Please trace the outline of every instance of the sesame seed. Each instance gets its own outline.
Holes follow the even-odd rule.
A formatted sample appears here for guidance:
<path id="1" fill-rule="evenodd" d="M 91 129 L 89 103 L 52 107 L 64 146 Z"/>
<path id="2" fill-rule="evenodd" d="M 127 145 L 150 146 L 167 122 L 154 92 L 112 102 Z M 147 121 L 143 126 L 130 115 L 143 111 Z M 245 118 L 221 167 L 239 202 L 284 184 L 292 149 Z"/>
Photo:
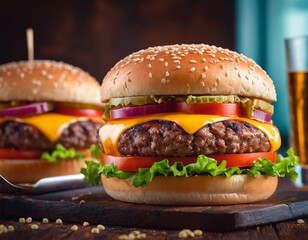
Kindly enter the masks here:
<path id="1" fill-rule="evenodd" d="M 96 234 L 100 233 L 99 232 L 99 229 L 95 228 L 92 228 L 91 231 L 91 233 Z"/>
<path id="2" fill-rule="evenodd" d="M 190 70 L 190 72 L 194 72 L 195 70 L 195 68 L 193 66 Z"/>
<path id="3" fill-rule="evenodd" d="M 36 230 L 40 227 L 36 224 L 32 224 L 31 227 L 31 229 Z"/>
<path id="4" fill-rule="evenodd" d="M 224 64 L 221 64 L 220 67 L 222 69 L 224 69 Z"/>
<path id="5" fill-rule="evenodd" d="M 8 231 L 8 228 L 2 224 L 1 226 L 0 224 L 0 234 L 5 233 L 9 232 Z"/>
<path id="6" fill-rule="evenodd" d="M 206 59 L 204 58 L 202 58 L 202 62 L 206 62 Z"/>
<path id="7" fill-rule="evenodd" d="M 195 237 L 196 236 L 202 236 L 203 233 L 202 230 L 201 230 L 197 229 L 199 230 L 194 230 Z"/>
<path id="8" fill-rule="evenodd" d="M 187 235 L 186 231 L 181 231 L 178 235 L 179 238 L 183 239 L 188 237 L 188 233 Z"/>
<path id="9" fill-rule="evenodd" d="M 128 238 L 128 236 L 124 234 L 125 235 L 121 235 L 117 238 L 120 240 L 127 240 Z"/>
<path id="10" fill-rule="evenodd" d="M 47 71 L 46 70 L 42 70 L 41 73 L 43 76 L 47 75 Z"/>
<path id="11" fill-rule="evenodd" d="M 32 222 L 32 218 L 30 217 L 29 216 L 26 220 L 26 223 L 31 223 Z"/>
<path id="12" fill-rule="evenodd" d="M 58 87 L 58 83 L 56 81 L 54 84 L 55 89 L 56 88 Z"/>
<path id="13" fill-rule="evenodd" d="M 164 58 L 159 58 L 159 61 L 162 62 L 164 61 Z"/>
<path id="14" fill-rule="evenodd" d="M 53 76 L 49 74 L 48 76 L 48 80 L 49 78 L 50 80 L 53 79 Z"/>
<path id="15" fill-rule="evenodd" d="M 152 73 L 150 71 L 149 76 L 151 79 L 152 77 Z"/>
<path id="16" fill-rule="evenodd" d="M 25 223 L 25 221 L 26 223 L 25 218 L 19 218 L 19 223 Z"/>
<path id="17" fill-rule="evenodd" d="M 204 71 L 207 71 L 208 70 L 208 66 L 205 66 L 204 69 Z"/>
<path id="18" fill-rule="evenodd" d="M 250 66 L 248 67 L 252 70 L 254 70 L 256 69 L 252 66 Z"/>
<path id="19" fill-rule="evenodd" d="M 215 63 L 215 60 L 211 60 L 208 62 L 212 63 Z"/>
<path id="20" fill-rule="evenodd" d="M 33 78 L 32 83 L 35 85 L 41 86 L 42 82 L 34 79 Z"/>
<path id="21" fill-rule="evenodd" d="M 63 221 L 60 219 L 58 219 L 54 222 L 57 224 L 63 224 Z"/>
<path id="22" fill-rule="evenodd" d="M 214 58 L 215 58 L 215 54 L 208 54 L 211 56 Z"/>
<path id="23" fill-rule="evenodd" d="M 166 68 L 168 66 L 168 62 L 165 62 L 164 66 L 165 64 Z"/>
<path id="24" fill-rule="evenodd" d="M 228 72 L 226 70 L 225 74 L 225 77 L 228 77 Z"/>
<path id="25" fill-rule="evenodd" d="M 237 71 L 239 68 L 238 64 L 235 68 Z"/>
<path id="26" fill-rule="evenodd" d="M 87 223 L 86 220 L 83 224 L 84 227 L 86 227 L 90 225 L 88 221 Z"/>
<path id="27" fill-rule="evenodd" d="M 71 228 L 72 231 L 77 231 L 78 230 L 78 226 L 77 225 L 73 225 Z"/>
<path id="28" fill-rule="evenodd" d="M 101 231 L 105 230 L 105 226 L 101 225 L 103 224 L 98 224 L 97 227 L 98 230 L 103 230 Z"/>
<path id="29" fill-rule="evenodd" d="M 142 234 L 137 235 L 137 239 L 145 239 L 146 238 L 146 234 L 144 233 L 140 233 Z"/>
<path id="30" fill-rule="evenodd" d="M 166 83 L 166 79 L 164 78 L 161 79 L 162 84 L 165 84 Z"/>
<path id="31" fill-rule="evenodd" d="M 298 224 L 302 224 L 306 222 L 302 219 L 298 219 L 297 222 Z"/>
<path id="32" fill-rule="evenodd" d="M 241 73 L 239 71 L 238 76 L 240 79 L 241 77 Z"/>
<path id="33" fill-rule="evenodd" d="M 249 70 L 248 73 L 251 74 L 252 72 L 252 70 Z"/>
<path id="34" fill-rule="evenodd" d="M 186 232 L 188 235 L 188 236 L 193 238 L 194 236 L 195 238 L 195 234 L 189 229 L 187 229 Z"/>
<path id="35" fill-rule="evenodd" d="M 169 72 L 167 70 L 165 74 L 167 78 L 168 75 L 169 77 Z"/>
<path id="36" fill-rule="evenodd" d="M 132 240 L 136 238 L 137 237 L 133 234 L 131 233 L 127 236 L 128 238 L 126 239 L 131 240 Z"/>
<path id="37" fill-rule="evenodd" d="M 14 227 L 10 225 L 8 227 L 8 231 L 11 232 L 15 231 L 14 230 Z"/>
<path id="38" fill-rule="evenodd" d="M 181 69 L 181 67 L 182 66 L 178 65 L 177 64 L 176 69 Z"/>
<path id="39" fill-rule="evenodd" d="M 49 223 L 49 220 L 47 218 L 43 218 L 42 222 L 46 224 L 47 223 Z"/>
<path id="40" fill-rule="evenodd" d="M 197 63 L 197 61 L 195 60 L 191 60 L 188 62 L 193 63 Z"/>
<path id="41" fill-rule="evenodd" d="M 22 72 L 20 75 L 21 78 L 24 78 L 25 74 Z"/>
<path id="42" fill-rule="evenodd" d="M 154 61 L 155 59 L 155 57 L 151 57 L 150 60 L 150 61 Z"/>
<path id="43" fill-rule="evenodd" d="M 82 200 L 78 203 L 80 204 L 84 204 L 85 202 L 85 200 Z"/>
<path id="44" fill-rule="evenodd" d="M 151 68 L 152 67 L 151 64 L 148 64 L 148 67 Z"/>
<path id="45" fill-rule="evenodd" d="M 11 74 L 11 72 L 7 72 L 7 76 L 10 76 Z"/>
<path id="46" fill-rule="evenodd" d="M 204 80 L 206 78 L 206 74 L 204 73 L 203 72 L 201 76 Z"/>
<path id="47" fill-rule="evenodd" d="M 173 63 L 180 63 L 180 61 L 178 60 L 174 60 Z"/>

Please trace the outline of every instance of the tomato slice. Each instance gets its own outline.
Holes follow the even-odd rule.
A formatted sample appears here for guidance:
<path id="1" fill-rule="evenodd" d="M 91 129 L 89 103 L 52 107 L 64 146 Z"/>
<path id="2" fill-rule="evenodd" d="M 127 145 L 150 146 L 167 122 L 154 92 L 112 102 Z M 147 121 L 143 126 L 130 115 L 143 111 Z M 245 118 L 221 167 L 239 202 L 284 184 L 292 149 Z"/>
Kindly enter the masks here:
<path id="1" fill-rule="evenodd" d="M 56 106 L 54 110 L 55 112 L 67 115 L 79 116 L 83 117 L 101 117 L 103 113 L 101 110 L 93 109 L 85 109 L 77 108 L 62 106 Z"/>
<path id="2" fill-rule="evenodd" d="M 218 115 L 223 116 L 243 116 L 242 111 L 240 104 L 232 103 L 213 103 L 193 104 L 188 104 L 184 102 L 176 102 L 176 108 L 178 112 L 182 112 L 196 114 Z"/>
<path id="3" fill-rule="evenodd" d="M 1 148 L 0 151 L 0 159 L 40 159 L 42 152 L 43 151 L 35 150 L 21 150 L 9 149 Z"/>
<path id="4" fill-rule="evenodd" d="M 89 149 L 79 149 L 75 150 L 76 152 L 77 153 L 82 153 L 86 155 L 86 158 L 91 158 L 91 150 Z"/>
<path id="5" fill-rule="evenodd" d="M 161 160 L 168 159 L 169 161 L 169 165 L 172 165 L 176 162 L 181 162 L 185 165 L 191 164 L 196 162 L 197 158 L 196 156 L 190 157 L 151 157 L 129 156 L 114 156 L 101 153 L 101 162 L 106 165 L 113 163 L 121 170 L 126 171 L 138 171 L 139 168 L 149 168 L 156 162 L 163 161 Z M 254 160 L 255 162 L 259 158 L 268 158 L 271 162 L 276 163 L 276 153 L 262 152 L 260 153 L 254 153 L 234 154 L 212 155 L 208 155 L 208 157 L 213 158 L 218 161 L 218 166 L 223 160 L 227 160 L 227 168 L 232 167 L 247 167 L 252 166 Z"/>

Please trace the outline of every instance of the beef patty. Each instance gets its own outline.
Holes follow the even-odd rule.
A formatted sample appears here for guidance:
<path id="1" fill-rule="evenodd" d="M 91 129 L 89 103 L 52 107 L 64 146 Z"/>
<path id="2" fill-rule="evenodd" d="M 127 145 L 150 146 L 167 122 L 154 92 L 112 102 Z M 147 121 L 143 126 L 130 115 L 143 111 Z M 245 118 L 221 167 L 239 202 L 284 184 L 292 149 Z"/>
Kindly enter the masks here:
<path id="1" fill-rule="evenodd" d="M 0 124 L 0 148 L 10 148 L 26 150 L 54 150 L 56 143 L 61 143 L 64 147 L 68 148 L 73 147 L 77 149 L 89 148 L 91 145 L 96 143 L 96 133 L 101 126 L 101 124 L 99 123 L 88 121 L 83 121 L 74 123 L 64 130 L 58 139 L 54 142 L 50 142 L 46 136 L 33 126 L 20 122 L 12 121 L 8 121 Z"/>
<path id="2" fill-rule="evenodd" d="M 186 132 L 176 123 L 171 121 L 160 120 L 158 121 L 152 121 L 132 127 L 123 132 L 118 143 L 119 152 L 123 155 L 138 156 L 176 156 L 180 157 L 187 156 L 192 156 L 202 154 L 208 155 L 213 154 L 228 154 L 241 153 L 264 152 L 268 152 L 271 147 L 268 138 L 263 132 L 246 122 L 235 120 L 231 120 L 218 122 L 207 125 L 198 130 L 195 134 L 191 135 Z"/>

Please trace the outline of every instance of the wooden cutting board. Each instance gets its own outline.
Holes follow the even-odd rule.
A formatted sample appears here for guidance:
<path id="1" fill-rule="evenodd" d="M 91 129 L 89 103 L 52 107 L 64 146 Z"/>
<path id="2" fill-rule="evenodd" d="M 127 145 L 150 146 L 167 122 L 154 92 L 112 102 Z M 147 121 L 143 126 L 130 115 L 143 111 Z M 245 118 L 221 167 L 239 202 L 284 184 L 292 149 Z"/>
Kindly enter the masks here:
<path id="1" fill-rule="evenodd" d="M 11 218 L 16 219 L 30 216 L 34 219 L 40 220 L 44 217 L 54 220 L 60 218 L 65 222 L 80 222 L 87 221 L 93 224 L 101 224 L 131 227 L 168 229 L 181 229 L 185 228 L 196 229 L 202 229 L 208 231 L 230 231 L 254 226 L 264 224 L 268 224 L 286 220 L 308 216 L 308 192 L 302 191 L 290 191 L 276 192 L 270 199 L 258 203 L 224 206 L 165 206 L 136 204 L 126 203 L 114 200 L 107 195 L 101 186 L 32 196 L 22 196 L 0 195 L 0 218 Z M 82 199 L 86 203 L 79 203 Z"/>

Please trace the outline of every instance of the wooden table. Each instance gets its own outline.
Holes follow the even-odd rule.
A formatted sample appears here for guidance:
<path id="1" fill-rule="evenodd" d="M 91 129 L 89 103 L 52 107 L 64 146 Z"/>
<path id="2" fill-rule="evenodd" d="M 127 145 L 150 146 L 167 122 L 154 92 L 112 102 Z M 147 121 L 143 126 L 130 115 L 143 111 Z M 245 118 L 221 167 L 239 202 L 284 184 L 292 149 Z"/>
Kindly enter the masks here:
<path id="1" fill-rule="evenodd" d="M 105 224 L 106 229 L 97 234 L 91 233 L 91 229 L 97 225 L 91 225 L 87 227 L 82 226 L 82 222 L 78 223 L 79 224 L 65 222 L 60 225 L 51 222 L 47 224 L 42 223 L 42 219 L 34 219 L 32 224 L 39 224 L 39 229 L 35 230 L 31 229 L 31 224 L 23 223 L 19 223 L 17 219 L 0 219 L 0 224 L 9 225 L 14 226 L 14 232 L 10 232 L 0 235 L 0 239 L 71 239 L 118 239 L 118 237 L 124 234 L 128 234 L 133 231 L 136 230 L 146 234 L 146 239 L 178 239 L 179 230 L 162 229 L 130 228 L 116 226 L 112 226 Z M 306 216 L 303 223 L 298 223 L 297 219 L 268 225 L 259 226 L 252 228 L 230 232 L 213 232 L 203 231 L 203 235 L 201 237 L 189 238 L 188 239 L 257 239 L 268 239 L 272 240 L 279 239 L 308 239 L 308 216 Z M 295 189 L 292 183 L 287 179 L 280 180 L 278 188 L 279 191 L 286 190 L 293 190 Z M 78 230 L 73 232 L 70 228 L 74 225 L 78 225 Z M 27 217 L 22 214 L 20 211 L 20 216 Z"/>

